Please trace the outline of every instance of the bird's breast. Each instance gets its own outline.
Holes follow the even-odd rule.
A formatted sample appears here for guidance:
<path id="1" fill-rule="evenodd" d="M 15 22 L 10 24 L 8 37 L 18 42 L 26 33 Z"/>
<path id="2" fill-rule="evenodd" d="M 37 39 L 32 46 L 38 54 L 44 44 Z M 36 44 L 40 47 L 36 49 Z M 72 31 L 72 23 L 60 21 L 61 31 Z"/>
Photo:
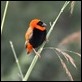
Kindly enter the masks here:
<path id="1" fill-rule="evenodd" d="M 42 31 L 38 30 L 39 29 L 34 28 L 32 37 L 31 37 L 29 41 L 31 45 L 35 48 L 41 45 L 46 38 L 46 30 Z"/>

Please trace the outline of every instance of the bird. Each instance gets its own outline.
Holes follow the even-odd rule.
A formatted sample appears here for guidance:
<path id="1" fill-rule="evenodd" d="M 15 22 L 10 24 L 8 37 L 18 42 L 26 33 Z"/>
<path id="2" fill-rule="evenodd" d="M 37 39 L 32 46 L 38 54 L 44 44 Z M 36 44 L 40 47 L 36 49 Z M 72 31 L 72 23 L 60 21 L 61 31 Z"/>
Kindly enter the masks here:
<path id="1" fill-rule="evenodd" d="M 32 19 L 29 24 L 29 26 L 25 34 L 25 46 L 27 53 L 28 54 L 32 52 L 33 50 L 34 49 L 40 46 L 46 39 L 47 30 L 46 29 L 47 25 L 45 23 L 39 19 L 35 18 L 36 19 Z"/>

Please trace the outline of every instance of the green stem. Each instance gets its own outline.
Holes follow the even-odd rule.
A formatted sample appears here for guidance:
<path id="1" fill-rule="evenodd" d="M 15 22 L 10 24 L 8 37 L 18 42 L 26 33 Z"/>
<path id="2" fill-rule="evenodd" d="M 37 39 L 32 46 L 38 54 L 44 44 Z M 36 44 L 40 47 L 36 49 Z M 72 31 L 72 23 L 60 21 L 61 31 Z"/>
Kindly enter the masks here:
<path id="1" fill-rule="evenodd" d="M 19 71 L 20 74 L 22 79 L 23 79 L 23 75 L 19 62 L 15 51 L 14 48 L 12 41 L 10 41 L 11 48 L 13 52 L 15 58 Z"/>
<path id="2" fill-rule="evenodd" d="M 3 27 L 6 15 L 8 7 L 9 1 L 6 1 L 6 4 L 3 16 L 1 26 L 1 35 L 2 33 Z"/>
<path id="3" fill-rule="evenodd" d="M 57 17 L 53 23 L 47 35 L 47 37 L 48 39 L 50 35 L 58 19 L 62 13 L 63 11 L 69 3 L 71 1 L 66 1 L 64 4 Z M 35 65 L 38 59 L 38 56 L 36 55 L 33 60 L 25 76 L 23 79 L 23 81 L 27 81 Z M 39 55 L 42 51 L 44 46 L 45 46 L 46 42 L 44 42 L 38 51 Z"/>

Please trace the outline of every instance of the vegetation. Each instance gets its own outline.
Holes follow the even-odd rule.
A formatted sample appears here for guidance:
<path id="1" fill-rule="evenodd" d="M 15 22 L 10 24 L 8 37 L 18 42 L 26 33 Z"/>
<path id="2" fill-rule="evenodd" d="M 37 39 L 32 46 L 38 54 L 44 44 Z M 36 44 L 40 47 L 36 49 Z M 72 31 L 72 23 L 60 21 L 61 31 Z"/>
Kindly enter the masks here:
<path id="1" fill-rule="evenodd" d="M 9 2 L 1 1 L 1 17 L 2 21 L 1 28 L 1 70 L 1 80 L 4 81 L 15 81 L 20 80 L 27 81 L 25 80 L 34 81 L 40 80 L 43 81 L 54 81 L 52 80 L 59 81 L 64 81 L 69 80 L 74 81 L 72 80 L 79 81 L 81 80 L 81 53 L 80 55 L 81 47 L 81 3 L 80 1 L 75 2 L 75 1 L 69 2 L 71 1 L 65 1 L 67 2 L 61 1 L 17 1 L 11 1 Z M 27 55 L 26 52 L 24 45 L 25 39 L 24 41 L 24 36 L 27 29 L 29 25 L 30 20 L 35 19 L 33 18 L 38 18 L 42 20 L 46 23 L 47 23 L 47 29 L 48 33 L 47 34 L 48 41 L 43 43 L 38 50 L 34 51 L 31 55 Z M 40 54 L 41 56 L 41 58 L 37 58 L 39 57 L 35 54 Z M 4 8 L 5 10 L 5 16 L 4 13 Z M 6 8 L 5 6 L 6 3 Z M 14 58 L 13 56 L 14 53 Z M 10 45 L 9 43 L 10 41 Z M 13 54 L 12 52 L 13 50 Z M 16 64 L 17 62 L 17 66 Z"/>

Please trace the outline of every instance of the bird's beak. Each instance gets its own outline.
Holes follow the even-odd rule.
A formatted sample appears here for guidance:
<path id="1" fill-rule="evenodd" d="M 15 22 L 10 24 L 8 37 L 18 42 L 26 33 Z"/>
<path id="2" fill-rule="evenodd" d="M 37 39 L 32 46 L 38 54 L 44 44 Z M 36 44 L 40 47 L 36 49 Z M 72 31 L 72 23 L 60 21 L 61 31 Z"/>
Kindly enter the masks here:
<path id="1" fill-rule="evenodd" d="M 41 25 L 44 27 L 48 26 L 44 23 Z"/>

